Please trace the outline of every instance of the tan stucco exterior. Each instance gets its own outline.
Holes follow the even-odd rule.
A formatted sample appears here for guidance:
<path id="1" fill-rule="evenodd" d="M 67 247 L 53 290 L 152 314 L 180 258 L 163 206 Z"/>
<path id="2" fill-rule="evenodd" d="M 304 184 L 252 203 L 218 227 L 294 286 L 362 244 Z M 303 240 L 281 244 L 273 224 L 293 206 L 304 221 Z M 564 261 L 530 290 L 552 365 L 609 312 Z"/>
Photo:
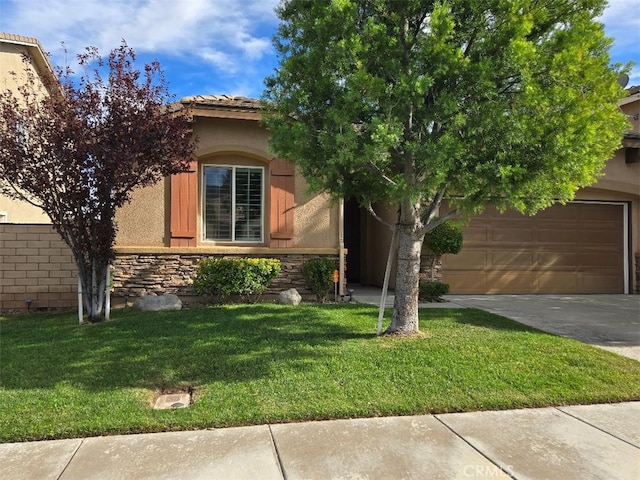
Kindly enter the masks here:
<path id="1" fill-rule="evenodd" d="M 161 247 L 166 244 L 167 232 L 166 220 L 168 215 L 168 194 L 169 190 L 167 178 L 152 186 L 134 190 L 131 195 L 132 201 L 120 209 L 116 215 L 116 223 L 117 229 L 116 244 L 120 246 L 140 246 Z"/>
<path id="2" fill-rule="evenodd" d="M 52 68 L 38 40 L 34 38 L 8 34 L 0 32 L 0 91 L 10 90 L 14 95 L 18 95 L 18 87 L 26 82 L 25 66 L 29 69 L 36 79 L 40 79 L 43 71 L 52 71 Z M 43 224 L 50 223 L 50 219 L 38 208 L 26 202 L 11 199 L 7 197 L 0 196 L 0 222 L 7 223 L 32 223 Z M 32 60 L 28 65 L 23 62 L 24 54 L 29 54 Z M 47 94 L 44 86 L 41 94 Z M 10 72 L 15 72 L 15 76 Z"/>
<path id="3" fill-rule="evenodd" d="M 259 124 L 258 117 L 241 118 L 217 117 L 205 110 L 200 117 L 197 110 L 193 133 L 199 142 L 196 154 L 198 161 L 198 186 L 200 199 L 202 172 L 203 165 L 225 164 L 262 166 L 266 168 L 274 155 L 269 152 L 267 130 Z M 117 245 L 120 250 L 131 247 L 168 247 L 170 212 L 169 204 L 170 190 L 169 181 L 165 180 L 159 184 L 133 192 L 131 203 L 120 209 L 116 219 L 118 227 Z M 341 220 L 339 203 L 324 195 L 311 194 L 303 177 L 295 174 L 294 250 L 334 249 L 337 253 L 340 246 L 339 233 Z M 258 245 L 217 245 L 202 239 L 202 204 L 198 203 L 198 249 L 209 252 L 268 251 L 268 242 Z M 265 193 L 265 211 L 269 212 L 269 195 Z M 264 189 L 268 193 L 268 183 Z"/>

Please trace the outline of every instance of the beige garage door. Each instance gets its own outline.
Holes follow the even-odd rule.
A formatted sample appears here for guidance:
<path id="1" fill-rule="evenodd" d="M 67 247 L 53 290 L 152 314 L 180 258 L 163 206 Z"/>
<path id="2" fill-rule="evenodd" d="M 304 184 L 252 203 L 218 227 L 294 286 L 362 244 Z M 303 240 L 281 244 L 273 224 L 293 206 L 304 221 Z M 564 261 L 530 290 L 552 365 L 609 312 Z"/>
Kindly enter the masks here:
<path id="1" fill-rule="evenodd" d="M 530 218 L 511 211 L 501 215 L 492 207 L 465 226 L 463 249 L 458 255 L 448 255 L 443 258 L 443 281 L 449 283 L 452 293 L 624 293 L 624 218 L 623 205 L 587 203 L 573 203 L 563 206 L 554 206 Z"/>

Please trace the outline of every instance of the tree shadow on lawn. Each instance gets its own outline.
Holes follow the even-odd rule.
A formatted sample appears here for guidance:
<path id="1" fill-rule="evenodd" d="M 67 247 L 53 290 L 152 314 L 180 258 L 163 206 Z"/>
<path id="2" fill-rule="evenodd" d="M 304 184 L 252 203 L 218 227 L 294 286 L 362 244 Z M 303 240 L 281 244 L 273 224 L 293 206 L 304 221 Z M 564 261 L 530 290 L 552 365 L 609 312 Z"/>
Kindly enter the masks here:
<path id="1" fill-rule="evenodd" d="M 545 335 L 553 335 L 536 328 L 531 327 L 508 318 L 476 308 L 467 308 L 463 309 L 453 309 L 447 310 L 447 317 L 452 319 L 457 323 L 463 325 L 495 330 L 518 332 L 539 333 Z M 421 326 L 428 325 L 429 320 L 434 320 L 442 317 L 442 311 L 438 309 L 420 309 Z"/>
<path id="2" fill-rule="evenodd" d="M 10 320 L 2 324 L 2 387 L 16 389 L 50 388 L 61 382 L 66 382 L 87 390 L 98 391 L 129 387 L 153 389 L 208 384 L 218 381 L 239 382 L 270 376 L 280 369 L 303 371 L 319 359 L 330 354 L 330 347 L 338 342 L 376 337 L 371 327 L 375 321 L 375 311 L 370 308 L 338 306 L 288 308 L 275 305 L 259 304 L 248 306 L 199 307 L 184 311 L 143 313 L 132 311 L 114 312 L 114 320 L 100 324 L 81 326 L 71 324 L 71 314 L 54 322 L 46 319 L 31 321 L 26 328 L 13 329 Z"/>

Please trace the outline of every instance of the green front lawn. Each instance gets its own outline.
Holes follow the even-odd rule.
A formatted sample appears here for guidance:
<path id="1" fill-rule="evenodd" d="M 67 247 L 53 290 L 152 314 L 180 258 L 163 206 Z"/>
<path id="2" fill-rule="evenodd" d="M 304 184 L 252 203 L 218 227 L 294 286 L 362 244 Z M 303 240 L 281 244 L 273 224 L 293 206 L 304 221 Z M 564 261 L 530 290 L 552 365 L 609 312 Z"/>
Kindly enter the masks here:
<path id="1" fill-rule="evenodd" d="M 363 305 L 287 306 L 262 304 L 215 307 L 195 307 L 178 312 L 143 313 L 129 309 L 113 311 L 112 320 L 103 324 L 79 326 L 73 313 L 0 318 L 0 442 L 124 433 L 164 431 L 319 419 L 395 415 L 634 400 L 640 400 L 640 363 L 578 342 L 546 334 L 479 310 L 430 309 L 421 311 L 421 335 L 410 339 L 375 337 L 377 308 Z M 151 401 L 158 390 L 189 386 L 195 389 L 195 403 L 186 409 L 152 410 Z"/>

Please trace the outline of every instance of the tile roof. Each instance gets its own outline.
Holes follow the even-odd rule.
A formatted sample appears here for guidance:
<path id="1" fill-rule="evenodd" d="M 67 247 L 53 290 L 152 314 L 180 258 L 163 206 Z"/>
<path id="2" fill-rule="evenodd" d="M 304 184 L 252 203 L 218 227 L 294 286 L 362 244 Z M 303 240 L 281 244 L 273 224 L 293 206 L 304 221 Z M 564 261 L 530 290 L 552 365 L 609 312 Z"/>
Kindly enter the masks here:
<path id="1" fill-rule="evenodd" d="M 54 73 L 54 69 L 50 61 L 47 53 L 40 42 L 37 38 L 3 32 L 0 32 L 0 42 L 17 44 L 26 46 L 30 50 L 31 55 L 41 68 L 45 68 Z"/>
<path id="2" fill-rule="evenodd" d="M 30 45 L 36 46 L 40 47 L 43 52 L 42 46 L 37 38 L 33 37 L 29 37 L 21 35 L 13 34 L 2 32 L 0 32 L 0 41 L 5 41 L 10 43 L 14 43 Z"/>
<path id="3" fill-rule="evenodd" d="M 197 95 L 184 97 L 179 101 L 184 104 L 194 104 L 197 106 L 203 106 L 220 107 L 225 109 L 244 110 L 257 110 L 260 108 L 261 104 L 260 100 L 240 96 L 218 95 Z"/>

